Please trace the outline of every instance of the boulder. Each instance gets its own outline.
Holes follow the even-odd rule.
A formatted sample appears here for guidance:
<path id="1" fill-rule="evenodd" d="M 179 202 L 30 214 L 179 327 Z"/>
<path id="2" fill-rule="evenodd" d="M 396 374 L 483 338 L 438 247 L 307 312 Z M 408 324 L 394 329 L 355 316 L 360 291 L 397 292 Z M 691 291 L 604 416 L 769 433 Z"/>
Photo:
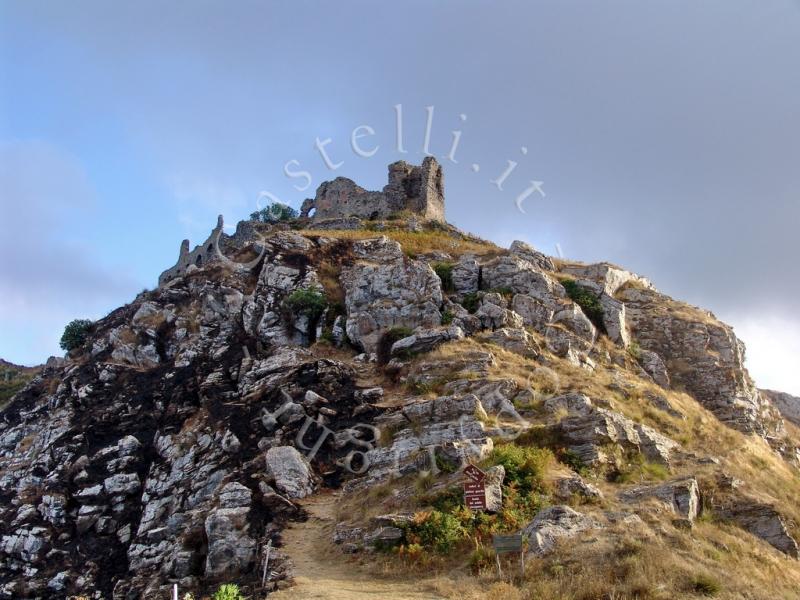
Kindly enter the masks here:
<path id="1" fill-rule="evenodd" d="M 502 486 L 505 476 L 505 468 L 501 465 L 496 465 L 485 470 L 486 477 L 484 481 L 487 511 L 492 512 L 497 512 L 502 510 L 503 501 L 502 490 Z"/>
<path id="2" fill-rule="evenodd" d="M 531 334 L 522 328 L 502 328 L 481 336 L 481 339 L 499 346 L 504 349 L 529 358 L 536 358 L 540 353 L 541 349 Z"/>
<path id="3" fill-rule="evenodd" d="M 523 530 L 523 534 L 528 540 L 528 556 L 539 556 L 544 555 L 552 551 L 559 540 L 572 538 L 583 532 L 598 526 L 594 519 L 567 506 L 557 505 L 542 510 L 536 516 Z"/>
<path id="4" fill-rule="evenodd" d="M 694 521 L 701 509 L 700 496 L 697 480 L 692 477 L 653 486 L 639 487 L 623 492 L 620 496 L 623 501 L 630 502 L 638 502 L 648 498 L 654 498 L 661 501 L 667 509 L 690 523 Z"/>
<path id="5" fill-rule="evenodd" d="M 464 333 L 459 326 L 452 326 L 427 329 L 422 329 L 409 336 L 396 341 L 391 348 L 391 356 L 405 356 L 429 352 L 445 342 L 463 339 Z"/>
<path id="6" fill-rule="evenodd" d="M 249 530 L 248 515 L 250 510 L 248 506 L 233 508 L 220 508 L 213 511 L 205 520 L 205 532 L 208 545 L 205 568 L 205 575 L 212 578 L 233 577 L 250 569 L 255 559 L 256 549 L 256 543 L 248 534 Z"/>
<path id="7" fill-rule="evenodd" d="M 794 558 L 800 558 L 798 543 L 789 532 L 782 516 L 772 506 L 749 499 L 740 499 L 732 504 L 719 510 L 719 514 L 724 518 L 731 519 L 741 527 L 756 536 L 764 540 L 778 550 Z"/>
<path id="8" fill-rule="evenodd" d="M 292 446 L 279 446 L 268 449 L 266 453 L 266 463 L 267 471 L 275 481 L 276 488 L 290 498 L 295 499 L 303 498 L 313 493 L 317 484 L 317 479 L 307 459 Z"/>
<path id="9" fill-rule="evenodd" d="M 560 500 L 565 501 L 577 496 L 581 498 L 593 501 L 599 500 L 603 498 L 602 492 L 595 486 L 586 482 L 579 476 L 576 475 L 571 477 L 558 478 L 554 483 L 554 494 Z"/>
<path id="10" fill-rule="evenodd" d="M 547 271 L 555 271 L 555 267 L 551 258 L 538 251 L 533 246 L 518 240 L 514 240 L 509 248 L 509 254 L 516 256 L 530 263 L 539 269 Z"/>

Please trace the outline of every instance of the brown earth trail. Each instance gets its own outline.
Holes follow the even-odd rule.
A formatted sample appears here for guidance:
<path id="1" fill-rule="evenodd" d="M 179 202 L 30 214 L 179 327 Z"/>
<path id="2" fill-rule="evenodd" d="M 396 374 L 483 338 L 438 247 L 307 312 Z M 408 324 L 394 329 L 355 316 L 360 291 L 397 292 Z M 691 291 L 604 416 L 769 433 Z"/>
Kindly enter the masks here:
<path id="1" fill-rule="evenodd" d="M 294 564 L 294 587 L 269 595 L 270 600 L 305 600 L 312 599 L 337 600 L 443 600 L 442 596 L 428 590 L 433 580 L 419 579 L 412 582 L 386 577 L 381 577 L 369 572 L 342 553 L 340 549 L 333 547 L 331 539 L 335 519 L 334 515 L 336 496 L 330 493 L 324 493 L 308 498 L 300 504 L 310 514 L 307 521 L 294 523 L 283 532 L 283 552 L 289 556 Z"/>

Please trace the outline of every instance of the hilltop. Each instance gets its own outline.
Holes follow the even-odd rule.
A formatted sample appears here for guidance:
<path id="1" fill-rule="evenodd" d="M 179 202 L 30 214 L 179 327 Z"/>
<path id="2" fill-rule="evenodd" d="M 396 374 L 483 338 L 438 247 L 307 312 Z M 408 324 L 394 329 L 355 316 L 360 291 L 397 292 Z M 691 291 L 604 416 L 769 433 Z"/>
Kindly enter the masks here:
<path id="1" fill-rule="evenodd" d="M 184 240 L 177 264 L 160 276 L 158 285 L 91 325 L 84 344 L 44 368 L 0 414 L 0 597 L 48 598 L 75 595 L 97 598 L 167 597 L 174 584 L 200 598 L 229 581 L 250 597 L 525 598 L 796 598 L 800 583 L 797 539 L 800 534 L 800 437 L 791 397 L 758 390 L 744 366 L 745 346 L 714 314 L 666 296 L 649 279 L 609 263 L 586 264 L 549 257 L 520 240 L 505 249 L 444 223 L 444 179 L 432 158 L 421 167 L 390 167 L 391 212 L 365 213 L 361 201 L 373 194 L 344 181 L 325 183 L 301 214 L 243 221 L 229 237 L 220 219 L 208 240 L 191 250 Z M 504 576 L 496 574 L 493 534 L 524 533 L 526 575 L 518 575 L 519 557 L 503 558 Z M 471 463 L 486 472 L 486 512 L 464 507 L 462 469 Z M 437 173 L 432 196 L 419 195 L 423 173 Z M 414 184 L 391 187 L 395 172 Z M 441 205 L 433 214 L 421 196 Z"/>

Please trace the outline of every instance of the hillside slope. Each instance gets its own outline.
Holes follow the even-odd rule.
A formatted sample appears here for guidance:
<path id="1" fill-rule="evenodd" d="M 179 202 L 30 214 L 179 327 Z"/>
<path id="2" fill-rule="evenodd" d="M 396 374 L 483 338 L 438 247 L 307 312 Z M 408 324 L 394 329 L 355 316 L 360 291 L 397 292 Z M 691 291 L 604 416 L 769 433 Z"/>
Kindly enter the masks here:
<path id="1" fill-rule="evenodd" d="M 236 235 L 221 237 L 212 257 L 95 322 L 85 347 L 46 368 L 0 414 L 0 597 L 60 598 L 78 594 L 100 598 L 167 597 L 173 583 L 200 596 L 223 582 L 236 582 L 253 598 L 292 584 L 294 538 L 283 529 L 309 517 L 302 503 L 332 488 L 340 491 L 331 510 L 329 561 L 352 561 L 421 597 L 672 598 L 712 595 L 722 598 L 796 598 L 800 583 L 797 538 L 800 533 L 800 434 L 753 383 L 744 367 L 744 345 L 711 314 L 660 294 L 648 280 L 609 264 L 586 265 L 554 260 L 519 242 L 504 250 L 446 225 L 402 216 L 381 221 L 324 223 L 240 224 Z M 505 562 L 505 577 L 496 576 L 491 535 L 518 531 L 527 536 L 525 577 L 515 575 L 517 562 Z M 487 471 L 489 512 L 474 513 L 463 506 L 461 468 L 469 462 Z M 267 547 L 271 558 L 262 587 Z"/>

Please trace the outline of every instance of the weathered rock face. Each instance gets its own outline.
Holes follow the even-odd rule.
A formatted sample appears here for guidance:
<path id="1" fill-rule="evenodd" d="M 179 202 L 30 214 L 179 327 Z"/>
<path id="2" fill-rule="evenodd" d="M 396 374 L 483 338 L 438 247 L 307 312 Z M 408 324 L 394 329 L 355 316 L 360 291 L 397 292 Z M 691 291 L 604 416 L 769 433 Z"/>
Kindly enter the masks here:
<path id="1" fill-rule="evenodd" d="M 641 487 L 626 491 L 622 495 L 623 500 L 630 502 L 638 502 L 644 499 L 653 498 L 661 501 L 667 509 L 690 523 L 698 516 L 700 509 L 700 498 L 698 484 L 695 478 L 688 478 L 655 486 Z"/>
<path id="2" fill-rule="evenodd" d="M 118 310 L 96 324 L 92 342 L 81 360 L 52 366 L 0 414 L 0 577 L 4 597 L 44 597 L 51 593 L 127 598 L 160 596 L 167 581 L 179 581 L 183 589 L 199 591 L 221 579 L 243 582 L 261 577 L 255 568 L 256 553 L 298 511 L 288 498 L 309 494 L 320 481 L 313 469 L 337 476 L 345 471 L 340 462 L 357 447 L 346 437 L 333 437 L 356 421 L 369 423 L 375 412 L 357 392 L 351 368 L 333 360 L 316 360 L 300 347 L 280 345 L 302 343 L 284 319 L 284 333 L 264 335 L 263 316 L 280 303 L 283 294 L 313 282 L 312 269 L 290 256 L 312 250 L 307 239 L 283 232 L 271 238 L 268 258 L 251 272 L 216 270 L 180 278 Z M 278 559 L 271 567 L 280 579 L 286 566 Z M 154 360 L 139 360 L 143 348 L 153 348 Z"/>
<path id="3" fill-rule="evenodd" d="M 719 510 L 721 516 L 732 520 L 757 537 L 761 538 L 780 551 L 794 558 L 800 558 L 797 541 L 788 532 L 784 518 L 771 506 L 749 499 L 742 499 L 732 504 L 724 507 Z"/>
<path id="4" fill-rule="evenodd" d="M 455 326 L 426 329 L 419 330 L 412 335 L 401 339 L 394 343 L 391 348 L 391 356 L 411 355 L 419 353 L 429 352 L 442 344 L 446 342 L 459 340 L 464 338 L 464 333 L 460 327 Z"/>
<path id="5" fill-rule="evenodd" d="M 388 183 L 380 193 L 365 190 L 347 178 L 339 177 L 332 181 L 322 183 L 317 190 L 315 198 L 304 201 L 301 210 L 301 217 L 313 216 L 314 221 L 320 221 L 354 216 L 369 219 L 387 218 L 394 214 L 406 211 L 414 213 L 431 220 L 444 221 L 444 184 L 442 168 L 433 157 L 426 157 L 421 166 L 412 166 L 402 160 L 389 165 Z"/>
<path id="6" fill-rule="evenodd" d="M 528 540 L 528 554 L 534 556 L 544 555 L 553 550 L 558 540 L 573 538 L 586 531 L 598 526 L 595 520 L 567 506 L 554 506 L 540 511 L 530 524 L 523 529 L 523 534 Z"/>
<path id="7" fill-rule="evenodd" d="M 382 334 L 394 327 L 418 328 L 433 328 L 441 324 L 441 307 L 443 300 L 440 279 L 425 262 L 409 259 L 404 255 L 398 243 L 383 237 L 354 243 L 353 250 L 357 261 L 343 272 L 343 281 L 346 293 L 347 324 L 346 329 L 350 340 L 370 353 L 374 352 Z"/>
<path id="8" fill-rule="evenodd" d="M 677 303 L 653 290 L 639 287 L 630 287 L 620 291 L 616 297 L 625 303 L 628 318 L 637 340 L 642 348 L 656 353 L 664 360 L 672 385 L 679 385 L 707 407 L 723 422 L 739 430 L 767 435 L 772 429 L 770 424 L 778 416 L 771 413 L 769 403 L 762 399 L 744 367 L 744 345 L 736 337 L 730 327 L 720 322 L 707 313 L 688 308 L 668 310 L 664 308 Z M 667 383 L 655 360 L 646 355 L 645 367 L 659 384 Z"/>
<path id="9" fill-rule="evenodd" d="M 784 418 L 792 422 L 796 425 L 800 426 L 800 398 L 793 396 L 789 394 L 770 390 L 760 390 L 760 392 L 768 398 L 778 410 Z"/>
<path id="10" fill-rule="evenodd" d="M 292 446 L 271 447 L 266 453 L 266 461 L 267 471 L 274 480 L 275 487 L 291 499 L 303 498 L 313 493 L 317 485 L 318 480 L 306 458 Z"/>
<path id="11" fill-rule="evenodd" d="M 625 451 L 640 452 L 650 460 L 669 466 L 672 452 L 678 447 L 677 442 L 643 424 L 634 422 L 620 414 L 594 405 L 587 396 L 579 394 L 570 394 L 549 399 L 545 403 L 545 409 L 553 413 L 564 410 L 568 416 L 560 421 L 558 428 L 569 448 L 585 465 L 601 464 L 610 460 L 604 448 L 609 445 L 621 447 Z"/>

